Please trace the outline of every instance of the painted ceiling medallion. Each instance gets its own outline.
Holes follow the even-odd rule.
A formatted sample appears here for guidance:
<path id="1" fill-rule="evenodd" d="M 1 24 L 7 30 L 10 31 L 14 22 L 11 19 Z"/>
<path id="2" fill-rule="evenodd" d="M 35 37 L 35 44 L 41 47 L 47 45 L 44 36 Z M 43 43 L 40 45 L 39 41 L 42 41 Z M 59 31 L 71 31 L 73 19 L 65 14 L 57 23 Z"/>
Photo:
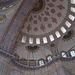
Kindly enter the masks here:
<path id="1" fill-rule="evenodd" d="M 33 8 L 32 10 L 33 12 L 37 12 L 41 10 L 43 8 L 44 4 L 43 0 L 39 0 Z"/>
<path id="2" fill-rule="evenodd" d="M 26 48 L 29 52 L 33 52 L 32 53 L 37 51 L 38 49 L 39 51 L 39 47 L 37 46 L 26 46 Z"/>

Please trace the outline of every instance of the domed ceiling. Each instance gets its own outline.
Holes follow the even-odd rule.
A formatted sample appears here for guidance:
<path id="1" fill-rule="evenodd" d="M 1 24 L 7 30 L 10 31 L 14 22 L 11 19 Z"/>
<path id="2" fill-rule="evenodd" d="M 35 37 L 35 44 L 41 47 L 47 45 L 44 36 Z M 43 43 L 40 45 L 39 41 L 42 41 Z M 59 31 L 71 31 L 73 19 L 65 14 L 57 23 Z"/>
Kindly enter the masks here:
<path id="1" fill-rule="evenodd" d="M 69 0 L 38 0 L 37 4 L 36 1 L 37 0 L 23 0 L 22 4 L 21 5 L 14 16 L 9 24 L 7 29 L 4 35 L 4 36 L 1 41 L 1 49 L 6 51 L 7 53 L 6 55 L 10 58 L 12 62 L 23 68 L 30 68 L 31 65 L 32 70 L 34 67 L 34 70 L 37 66 L 40 67 L 40 63 L 44 65 L 45 67 L 45 63 L 47 65 L 49 63 L 48 60 L 52 61 L 52 58 L 53 54 L 56 58 L 58 52 L 57 51 L 57 44 L 58 40 L 57 39 L 64 36 L 69 30 L 74 24 L 75 17 L 75 9 L 73 4 L 75 4 L 75 1 Z M 14 1 L 15 2 L 16 0 L 11 1 L 11 2 L 7 0 L 7 1 L 9 4 Z M 36 63 L 36 66 L 33 64 Z M 49 56 L 49 60 L 48 58 Z M 26 61 L 26 65 L 25 63 Z M 38 45 L 39 44 L 41 45 Z M 5 53 L 4 54 L 5 56 Z"/>
<path id="2" fill-rule="evenodd" d="M 40 44 L 40 42 L 38 43 L 37 40 L 39 41 L 40 40 L 41 42 L 41 39 L 43 43 L 48 43 L 50 40 L 50 42 L 55 40 L 55 39 L 59 38 L 63 35 L 65 35 L 62 33 L 66 33 L 68 29 L 69 28 L 73 25 L 69 22 L 74 21 L 74 16 L 72 15 L 73 13 L 71 12 L 74 12 L 70 9 L 72 8 L 71 5 L 71 1 L 69 0 L 38 0 L 38 1 L 32 9 L 30 15 L 28 15 L 28 17 L 26 21 L 23 25 L 24 25 L 22 29 L 21 30 L 21 37 L 23 36 L 22 42 L 24 42 L 22 43 L 26 42 L 28 41 L 29 43 L 30 44 L 34 44 L 35 42 L 37 43 Z M 32 41 L 33 42 L 29 42 L 28 40 Z"/>
<path id="3" fill-rule="evenodd" d="M 54 30 L 58 27 L 60 26 L 61 28 L 62 22 L 64 22 L 66 19 L 66 15 L 68 15 L 68 11 L 69 7 L 70 3 L 69 5 L 69 0 L 39 0 L 38 2 L 32 10 L 32 11 L 29 16 L 27 22 L 25 22 L 24 27 L 22 30 L 22 32 L 27 34 L 30 35 L 43 35 L 49 33 L 50 35 L 50 32 Z"/>

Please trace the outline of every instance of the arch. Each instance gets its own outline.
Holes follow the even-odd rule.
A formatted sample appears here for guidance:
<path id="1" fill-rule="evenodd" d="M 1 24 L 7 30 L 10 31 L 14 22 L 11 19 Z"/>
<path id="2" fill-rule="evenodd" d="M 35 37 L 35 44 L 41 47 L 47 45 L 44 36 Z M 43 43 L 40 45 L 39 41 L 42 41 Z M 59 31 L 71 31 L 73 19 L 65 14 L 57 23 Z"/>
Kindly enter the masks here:
<path id="1" fill-rule="evenodd" d="M 75 4 L 75 0 L 71 0 L 71 4 Z"/>
<path id="2" fill-rule="evenodd" d="M 69 17 L 70 20 L 74 21 L 75 19 L 75 17 L 74 16 L 70 14 Z"/>
<path id="3" fill-rule="evenodd" d="M 22 43 L 26 43 L 26 37 L 24 35 L 22 38 Z"/>
<path id="4" fill-rule="evenodd" d="M 75 57 L 75 50 L 71 50 L 70 53 L 71 57 Z"/>
<path id="5" fill-rule="evenodd" d="M 54 39 L 53 35 L 50 35 L 49 37 L 51 41 L 54 41 Z"/>
<path id="6" fill-rule="evenodd" d="M 67 56 L 66 52 L 64 51 L 62 51 L 61 54 L 62 57 L 66 58 Z"/>
<path id="7" fill-rule="evenodd" d="M 74 14 L 75 12 L 75 8 L 73 7 L 71 7 L 71 10 Z"/>
<path id="8" fill-rule="evenodd" d="M 71 26 L 71 22 L 70 24 L 67 20 L 65 23 L 65 24 L 69 29 Z"/>
<path id="9" fill-rule="evenodd" d="M 47 38 L 48 37 L 43 37 L 43 43 L 48 43 Z"/>
<path id="10" fill-rule="evenodd" d="M 66 31 L 67 30 L 63 27 L 61 27 L 61 30 L 64 34 Z"/>
<path id="11" fill-rule="evenodd" d="M 55 33 L 57 38 L 59 38 L 61 36 L 59 32 L 60 31 L 56 31 Z"/>
<path id="12" fill-rule="evenodd" d="M 36 38 L 36 44 L 40 44 L 40 38 Z"/>
<path id="13" fill-rule="evenodd" d="M 33 38 L 29 38 L 29 44 L 33 44 Z"/>
<path id="14" fill-rule="evenodd" d="M 52 61 L 52 56 L 50 55 L 48 55 L 46 59 L 47 59 L 48 62 Z"/>
<path id="15" fill-rule="evenodd" d="M 43 66 L 45 64 L 44 59 L 40 59 L 39 62 L 38 60 L 39 66 Z"/>

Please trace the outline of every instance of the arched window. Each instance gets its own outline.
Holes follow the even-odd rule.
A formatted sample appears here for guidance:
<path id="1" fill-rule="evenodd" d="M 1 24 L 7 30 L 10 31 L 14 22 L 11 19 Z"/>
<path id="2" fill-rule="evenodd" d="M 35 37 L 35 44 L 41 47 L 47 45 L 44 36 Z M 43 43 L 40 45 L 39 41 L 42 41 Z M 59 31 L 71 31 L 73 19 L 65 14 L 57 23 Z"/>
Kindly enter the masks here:
<path id="1" fill-rule="evenodd" d="M 75 51 L 70 51 L 71 56 L 74 57 L 75 57 Z"/>
<path id="2" fill-rule="evenodd" d="M 47 38 L 45 37 L 43 37 L 43 43 L 48 43 Z"/>
<path id="3" fill-rule="evenodd" d="M 49 37 L 51 41 L 54 41 L 54 39 L 53 35 L 50 35 Z"/>
<path id="4" fill-rule="evenodd" d="M 71 3 L 74 4 L 75 4 L 75 0 L 71 0 Z"/>
<path id="5" fill-rule="evenodd" d="M 75 13 L 75 8 L 73 7 L 71 7 L 71 11 Z"/>
<path id="6" fill-rule="evenodd" d="M 21 64 L 26 65 L 27 65 L 27 60 L 25 58 L 21 58 L 19 61 Z"/>
<path id="7" fill-rule="evenodd" d="M 36 44 L 40 44 L 40 38 L 36 38 Z"/>
<path id="8" fill-rule="evenodd" d="M 66 59 L 67 56 L 65 52 L 62 52 L 62 57 L 65 57 Z"/>
<path id="9" fill-rule="evenodd" d="M 26 43 L 26 37 L 24 35 L 22 38 L 22 43 Z"/>
<path id="10" fill-rule="evenodd" d="M 14 6 L 12 5 L 8 6 L 10 7 Z"/>
<path id="11" fill-rule="evenodd" d="M 52 61 L 52 57 L 50 56 L 47 57 L 48 62 Z"/>
<path id="12" fill-rule="evenodd" d="M 74 21 L 75 17 L 74 16 L 70 14 L 69 17 L 70 20 Z"/>
<path id="13" fill-rule="evenodd" d="M 71 26 L 71 22 L 70 24 L 67 20 L 65 23 L 68 28 L 72 27 Z"/>
<path id="14" fill-rule="evenodd" d="M 33 44 L 33 38 L 29 38 L 29 44 Z"/>
<path id="15" fill-rule="evenodd" d="M 6 8 L 7 7 L 3 7 L 2 10 L 5 10 Z"/>
<path id="16" fill-rule="evenodd" d="M 61 36 L 59 32 L 60 31 L 56 31 L 55 33 L 58 39 L 60 36 Z"/>
<path id="17" fill-rule="evenodd" d="M 39 66 L 43 66 L 44 64 L 44 60 L 39 60 Z"/>
<path id="18" fill-rule="evenodd" d="M 63 27 L 61 27 L 61 30 L 64 34 L 66 31 L 67 30 Z"/>

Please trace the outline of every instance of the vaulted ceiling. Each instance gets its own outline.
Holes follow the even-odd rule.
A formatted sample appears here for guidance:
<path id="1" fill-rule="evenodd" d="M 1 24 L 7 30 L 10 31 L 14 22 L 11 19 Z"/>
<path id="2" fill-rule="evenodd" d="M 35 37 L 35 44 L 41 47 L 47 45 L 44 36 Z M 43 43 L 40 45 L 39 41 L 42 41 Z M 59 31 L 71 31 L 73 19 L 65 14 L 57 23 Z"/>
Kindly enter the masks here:
<path id="1" fill-rule="evenodd" d="M 60 56 L 61 52 L 64 51 L 66 52 L 70 50 L 71 49 L 75 50 L 75 15 L 75 1 L 73 0 L 20 0 L 22 1 L 18 0 L 1 0 L 0 3 L 0 53 L 5 56 L 8 57 L 16 64 L 16 60 L 18 65 L 19 66 L 23 67 L 23 63 L 19 63 L 19 60 L 23 59 L 24 60 L 29 63 L 30 60 L 32 62 L 30 63 L 35 63 L 36 60 L 37 65 L 34 67 L 39 66 L 37 62 L 37 61 L 42 60 L 44 60 L 46 62 L 46 66 L 48 64 L 47 57 L 50 56 L 53 58 Z M 28 64 L 27 66 L 25 63 L 24 67 L 30 68 Z"/>

